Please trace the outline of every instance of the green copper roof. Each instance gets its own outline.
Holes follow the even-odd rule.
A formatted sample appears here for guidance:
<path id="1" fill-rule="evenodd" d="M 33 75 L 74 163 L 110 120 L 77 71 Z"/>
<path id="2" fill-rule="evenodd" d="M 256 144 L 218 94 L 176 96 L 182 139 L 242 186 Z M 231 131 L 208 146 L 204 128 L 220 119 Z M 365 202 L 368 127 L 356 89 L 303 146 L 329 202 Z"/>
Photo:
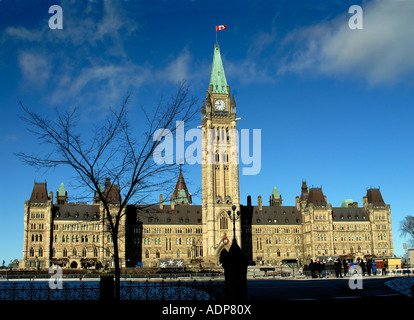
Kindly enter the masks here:
<path id="1" fill-rule="evenodd" d="M 341 204 L 341 207 L 343 207 L 347 208 L 349 204 L 352 204 L 354 202 L 353 199 L 344 199 Z"/>
<path id="2" fill-rule="evenodd" d="M 218 45 L 215 45 L 214 52 L 214 54 L 212 66 L 210 80 L 210 87 L 213 86 L 212 91 L 211 93 L 215 93 L 228 94 L 227 87 L 227 83 L 225 75 L 221 57 L 220 50 Z"/>
<path id="3" fill-rule="evenodd" d="M 66 195 L 66 191 L 64 185 L 64 183 L 61 183 L 59 188 L 58 191 L 58 195 L 60 196 L 64 196 Z"/>
<path id="4" fill-rule="evenodd" d="M 276 187 L 274 187 L 272 192 L 272 196 L 276 199 L 280 199 L 281 196 L 280 195 Z"/>
<path id="5" fill-rule="evenodd" d="M 179 192 L 177 200 L 177 203 L 188 203 L 188 199 L 186 193 L 184 189 L 180 189 Z"/>

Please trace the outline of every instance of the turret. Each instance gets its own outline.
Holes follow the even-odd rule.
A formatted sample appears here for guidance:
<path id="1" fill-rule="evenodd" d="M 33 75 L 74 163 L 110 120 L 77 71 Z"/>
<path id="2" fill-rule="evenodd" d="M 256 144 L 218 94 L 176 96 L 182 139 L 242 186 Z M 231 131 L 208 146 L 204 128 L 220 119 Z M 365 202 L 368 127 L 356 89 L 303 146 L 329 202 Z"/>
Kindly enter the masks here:
<path id="1" fill-rule="evenodd" d="M 276 187 L 274 187 L 271 195 L 269 200 L 270 206 L 281 206 L 282 204 L 282 198 Z"/>
<path id="2" fill-rule="evenodd" d="M 61 183 L 59 188 L 56 194 L 56 204 L 59 205 L 63 205 L 68 203 L 67 191 L 65 190 L 64 183 Z"/>

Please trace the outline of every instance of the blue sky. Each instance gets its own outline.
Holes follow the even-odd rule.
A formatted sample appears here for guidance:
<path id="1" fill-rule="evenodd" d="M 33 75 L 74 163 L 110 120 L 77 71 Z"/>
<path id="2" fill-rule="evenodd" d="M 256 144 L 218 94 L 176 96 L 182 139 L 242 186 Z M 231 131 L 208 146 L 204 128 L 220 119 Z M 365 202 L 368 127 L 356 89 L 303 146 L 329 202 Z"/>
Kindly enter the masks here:
<path id="1" fill-rule="evenodd" d="M 2 172 L 0 222 L 0 260 L 22 259 L 24 201 L 30 197 L 34 181 L 47 181 L 48 190 L 55 193 L 63 181 L 70 196 L 76 192 L 70 189 L 73 173 L 65 168 L 47 171 L 38 171 L 21 163 L 13 154 L 21 151 L 31 153 L 41 149 L 19 118 L 18 98 L 28 107 L 44 115 L 53 115 L 54 109 L 66 110 L 79 105 L 82 110 L 81 126 L 88 128 L 105 116 L 110 108 L 121 104 L 127 92 L 132 92 L 131 115 L 140 124 L 140 108 L 149 109 L 156 105 L 161 95 L 170 95 L 178 81 L 187 80 L 201 107 L 208 85 L 217 25 L 228 25 L 218 35 L 227 81 L 235 95 L 240 129 L 261 129 L 261 172 L 256 176 L 240 176 L 240 189 L 242 204 L 250 194 L 255 205 L 260 194 L 265 204 L 274 186 L 278 187 L 286 205 L 292 205 L 300 191 L 302 179 L 306 179 L 309 187 L 321 185 L 329 203 L 338 207 L 344 198 L 352 198 L 361 205 L 367 187 L 380 187 L 385 202 L 391 204 L 394 250 L 397 255 L 403 254 L 399 225 L 404 216 L 413 214 L 412 203 L 413 157 L 414 45 L 412 38 L 414 31 L 414 0 L 345 1 L 163 1 L 45 1 L 1 0 L 0 5 L 0 140 Z M 201 187 L 201 170 L 199 165 L 184 167 L 186 182 L 191 192 Z M 360 5 L 363 10 L 363 30 L 351 30 L 348 25 L 350 5 Z M 48 25 L 50 6 L 56 4 L 63 8 L 63 30 L 51 30 Z M 193 201 L 198 204 L 202 201 L 198 194 Z"/>

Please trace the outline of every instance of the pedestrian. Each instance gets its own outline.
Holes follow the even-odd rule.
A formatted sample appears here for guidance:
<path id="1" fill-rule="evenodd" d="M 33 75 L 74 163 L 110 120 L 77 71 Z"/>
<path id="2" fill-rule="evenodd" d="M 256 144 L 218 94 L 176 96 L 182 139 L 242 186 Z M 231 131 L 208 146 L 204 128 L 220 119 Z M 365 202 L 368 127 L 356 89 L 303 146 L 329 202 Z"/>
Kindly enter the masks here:
<path id="1" fill-rule="evenodd" d="M 322 278 L 322 265 L 320 261 L 319 260 L 318 258 L 317 270 L 318 272 L 318 278 Z"/>
<path id="2" fill-rule="evenodd" d="M 361 259 L 360 265 L 362 273 L 362 275 L 363 277 L 366 270 L 365 263 L 362 259 Z"/>
<path id="3" fill-rule="evenodd" d="M 338 257 L 335 262 L 335 273 L 337 278 L 341 277 L 342 279 L 342 275 L 341 271 L 342 267 L 342 263 L 340 259 Z"/>
<path id="4" fill-rule="evenodd" d="M 382 275 L 386 276 L 384 275 L 386 275 L 387 264 L 384 258 L 382 265 Z"/>
<path id="5" fill-rule="evenodd" d="M 376 276 L 377 270 L 377 268 L 375 260 L 373 260 L 372 263 L 372 271 L 374 276 Z"/>
<path id="6" fill-rule="evenodd" d="M 345 278 L 347 276 L 348 268 L 348 263 L 346 259 L 344 259 L 343 264 L 344 274 Z"/>
<path id="7" fill-rule="evenodd" d="M 366 266 L 368 275 L 369 277 L 371 274 L 372 266 L 372 262 L 370 258 L 369 260 L 368 258 Z"/>
<path id="8" fill-rule="evenodd" d="M 322 278 L 326 278 L 326 266 L 325 261 L 322 261 L 321 266 L 321 270 Z"/>
<path id="9" fill-rule="evenodd" d="M 355 265 L 353 261 L 353 260 L 350 261 L 349 270 L 348 269 L 350 276 L 353 276 L 355 272 L 355 267 L 354 267 Z"/>
<path id="10" fill-rule="evenodd" d="M 312 278 L 316 278 L 315 271 L 315 266 L 316 268 L 315 264 L 311 258 L 311 261 L 309 265 L 311 272 L 311 276 Z"/>

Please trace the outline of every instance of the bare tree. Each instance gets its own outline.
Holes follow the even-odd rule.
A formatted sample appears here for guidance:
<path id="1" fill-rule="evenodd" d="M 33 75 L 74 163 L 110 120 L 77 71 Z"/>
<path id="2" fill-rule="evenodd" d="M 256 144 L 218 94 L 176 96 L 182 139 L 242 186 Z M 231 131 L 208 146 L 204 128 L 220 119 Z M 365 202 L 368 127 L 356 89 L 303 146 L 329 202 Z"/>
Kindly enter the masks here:
<path id="1" fill-rule="evenodd" d="M 411 244 L 414 244 L 414 216 L 406 216 L 400 223 L 400 229 L 401 235 L 406 236 L 408 235 L 410 239 L 409 240 Z"/>
<path id="2" fill-rule="evenodd" d="M 79 109 L 75 109 L 69 112 L 62 113 L 56 110 L 56 118 L 50 120 L 32 111 L 19 101 L 23 114 L 22 119 L 27 123 L 28 129 L 38 138 L 39 142 L 48 146 L 47 154 L 28 154 L 23 152 L 16 154 L 25 164 L 39 168 L 52 168 L 65 165 L 74 171 L 81 187 L 91 189 L 103 205 L 105 216 L 113 242 L 113 254 L 115 269 L 115 298 L 120 299 L 120 264 L 119 247 L 120 225 L 128 204 L 137 202 L 160 190 L 173 179 L 172 173 L 176 171 L 176 166 L 171 162 L 160 164 L 154 163 L 153 154 L 156 149 L 169 134 L 173 134 L 176 130 L 176 121 L 190 122 L 196 113 L 196 100 L 190 97 L 188 86 L 182 82 L 169 102 L 165 103 L 161 100 L 151 113 L 143 109 L 142 112 L 147 125 L 139 138 L 133 133 L 127 110 L 127 105 L 130 100 L 129 94 L 124 100 L 119 110 L 111 110 L 110 114 L 101 124 L 97 125 L 90 136 L 77 132 L 77 126 L 80 115 Z M 99 186 L 105 180 L 106 185 L 104 190 Z"/>

